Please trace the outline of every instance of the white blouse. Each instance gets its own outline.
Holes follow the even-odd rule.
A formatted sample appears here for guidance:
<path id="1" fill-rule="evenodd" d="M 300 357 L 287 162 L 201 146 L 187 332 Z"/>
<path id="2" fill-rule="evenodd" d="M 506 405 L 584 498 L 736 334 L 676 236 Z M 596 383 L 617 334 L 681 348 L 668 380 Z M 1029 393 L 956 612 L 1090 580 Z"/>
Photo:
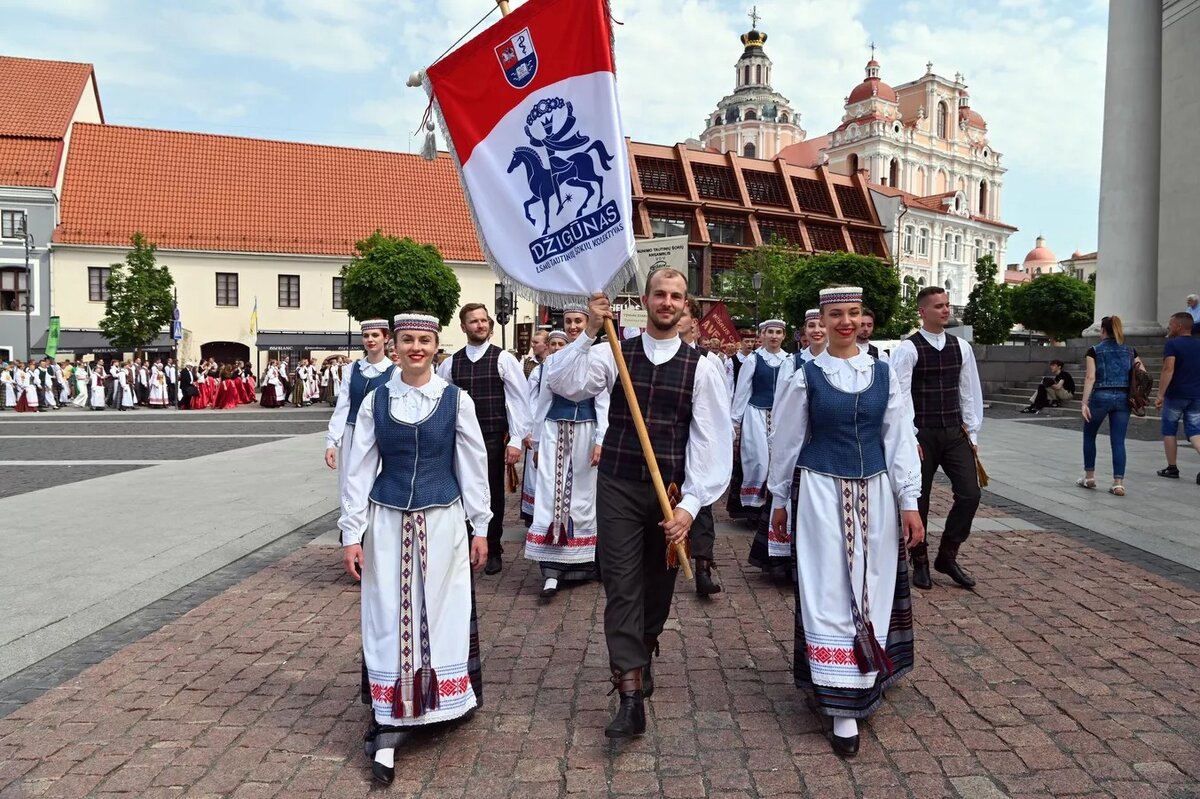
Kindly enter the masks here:
<path id="1" fill-rule="evenodd" d="M 768 488 L 773 497 L 773 508 L 783 508 L 789 505 L 795 466 L 801 450 L 808 437 L 809 421 L 808 394 L 803 370 L 797 370 L 790 375 L 782 391 L 777 394 L 774 408 L 775 430 L 771 437 Z M 911 422 L 913 413 L 910 401 L 891 367 L 887 365 L 889 372 L 888 401 L 883 420 L 882 435 L 888 474 L 901 511 L 916 510 L 921 491 L 921 468 L 916 439 Z M 832 385 L 842 391 L 859 394 L 872 384 L 875 359 L 862 351 L 848 359 L 837 358 L 824 351 L 813 360 Z"/>
<path id="2" fill-rule="evenodd" d="M 378 390 L 373 390 L 364 398 L 349 453 L 344 465 L 348 470 L 342 497 L 342 509 L 338 524 L 343 533 L 343 545 L 361 543 L 369 522 L 369 495 L 380 469 L 381 457 L 376 444 L 373 409 Z M 472 400 L 465 391 L 460 391 L 456 422 L 454 467 L 461 493 L 464 515 L 471 522 L 475 536 L 485 535 L 492 516 L 487 471 L 487 454 Z M 390 413 L 394 419 L 411 424 L 423 420 L 434 411 L 448 383 L 434 374 L 426 385 L 415 387 L 403 382 L 401 372 L 397 368 L 386 385 L 390 392 Z"/>
<path id="3" fill-rule="evenodd" d="M 783 367 L 791 358 L 790 354 L 781 350 L 772 354 L 766 348 L 760 347 L 754 351 L 753 356 L 746 359 L 739 371 L 738 379 L 732 401 L 732 421 L 735 426 L 741 424 L 752 393 L 752 380 L 757 362 L 761 359 L 768 367 Z M 778 388 L 779 382 L 784 376 L 782 369 L 776 376 Z"/>

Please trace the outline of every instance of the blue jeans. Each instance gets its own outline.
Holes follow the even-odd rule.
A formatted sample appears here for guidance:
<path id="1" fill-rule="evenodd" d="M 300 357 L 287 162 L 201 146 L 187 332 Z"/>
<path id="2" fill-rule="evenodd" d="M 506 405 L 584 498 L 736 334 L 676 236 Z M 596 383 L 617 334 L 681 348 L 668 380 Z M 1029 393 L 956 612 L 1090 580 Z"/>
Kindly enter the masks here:
<path id="1" fill-rule="evenodd" d="M 1200 399 L 1172 399 L 1168 396 L 1162 410 L 1162 433 L 1164 438 L 1174 436 L 1179 433 L 1179 423 L 1183 421 L 1183 437 L 1190 440 L 1200 435 Z"/>
<path id="2" fill-rule="evenodd" d="M 1091 395 L 1087 404 L 1091 415 L 1091 420 L 1083 424 L 1084 471 L 1094 471 L 1097 454 L 1096 437 L 1103 421 L 1108 416 L 1110 423 L 1110 439 L 1112 454 L 1114 479 L 1123 479 L 1126 465 L 1126 449 L 1125 442 L 1130 416 L 1127 390 L 1096 389 Z"/>

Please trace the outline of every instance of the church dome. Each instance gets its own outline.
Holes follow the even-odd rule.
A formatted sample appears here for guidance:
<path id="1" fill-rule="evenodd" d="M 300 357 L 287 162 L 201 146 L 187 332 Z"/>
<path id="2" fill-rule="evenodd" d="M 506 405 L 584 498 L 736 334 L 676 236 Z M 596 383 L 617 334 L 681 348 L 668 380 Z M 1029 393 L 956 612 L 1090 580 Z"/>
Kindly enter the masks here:
<path id="1" fill-rule="evenodd" d="M 852 90 L 848 98 L 847 104 L 854 104 L 876 96 L 886 101 L 894 103 L 898 102 L 898 98 L 894 89 L 879 78 L 880 64 L 873 58 L 868 61 L 865 69 L 866 75 L 865 79 Z"/>
<path id="2" fill-rule="evenodd" d="M 1036 240 L 1035 247 L 1027 253 L 1022 264 L 1027 268 L 1033 266 L 1052 264 L 1058 264 L 1058 257 L 1045 245 L 1045 239 L 1040 235 Z"/>
<path id="3" fill-rule="evenodd" d="M 960 96 L 959 119 L 969 126 L 981 129 L 986 130 L 987 126 L 986 122 L 982 116 L 969 106 L 969 94 L 964 87 L 960 92 Z"/>

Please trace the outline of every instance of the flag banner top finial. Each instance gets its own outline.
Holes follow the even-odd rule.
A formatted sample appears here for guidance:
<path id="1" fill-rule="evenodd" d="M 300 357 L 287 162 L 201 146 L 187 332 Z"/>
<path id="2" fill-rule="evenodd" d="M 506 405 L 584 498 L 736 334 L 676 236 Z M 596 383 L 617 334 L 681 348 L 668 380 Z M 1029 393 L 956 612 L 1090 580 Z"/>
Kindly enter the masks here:
<path id="1" fill-rule="evenodd" d="M 424 80 L 461 179 L 485 256 L 502 283 L 536 302 L 557 307 L 599 291 L 613 295 L 636 274 L 629 166 L 617 97 L 611 22 L 607 0 L 530 0 L 426 70 Z"/>

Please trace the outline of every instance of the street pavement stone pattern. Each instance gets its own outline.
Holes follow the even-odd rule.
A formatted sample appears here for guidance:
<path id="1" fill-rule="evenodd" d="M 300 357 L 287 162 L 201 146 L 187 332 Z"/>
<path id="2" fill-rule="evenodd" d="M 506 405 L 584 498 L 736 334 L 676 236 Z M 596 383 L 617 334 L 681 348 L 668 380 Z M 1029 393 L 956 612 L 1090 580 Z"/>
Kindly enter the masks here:
<path id="1" fill-rule="evenodd" d="M 598 584 L 565 589 L 550 605 L 538 601 L 539 572 L 510 544 L 503 574 L 478 580 L 485 706 L 466 723 L 414 737 L 397 758 L 397 778 L 387 795 L 433 797 L 966 797 L 1200 797 L 1200 597 L 1193 574 L 1183 582 L 1086 546 L 1079 536 L 1061 535 L 1043 518 L 1044 531 L 977 532 L 963 550 L 963 562 L 980 580 L 977 592 L 962 591 L 935 574 L 936 588 L 915 596 L 917 664 L 863 729 L 861 753 L 844 762 L 830 751 L 827 726 L 791 682 L 793 594 L 744 564 L 750 537 L 742 526 L 720 519 L 717 554 L 725 592 L 706 602 L 681 582 L 656 669 L 646 736 L 620 745 L 601 735 L 612 709 Z M 355 797 L 376 792 L 360 747 L 368 710 L 359 703 L 358 587 L 343 574 L 333 547 L 304 546 L 238 583 L 0 719 L 0 797 L 144 796 Z M 981 507 L 982 518 L 1018 518 L 1020 507 L 1010 502 Z M 949 492 L 938 486 L 931 515 L 945 516 Z"/>

